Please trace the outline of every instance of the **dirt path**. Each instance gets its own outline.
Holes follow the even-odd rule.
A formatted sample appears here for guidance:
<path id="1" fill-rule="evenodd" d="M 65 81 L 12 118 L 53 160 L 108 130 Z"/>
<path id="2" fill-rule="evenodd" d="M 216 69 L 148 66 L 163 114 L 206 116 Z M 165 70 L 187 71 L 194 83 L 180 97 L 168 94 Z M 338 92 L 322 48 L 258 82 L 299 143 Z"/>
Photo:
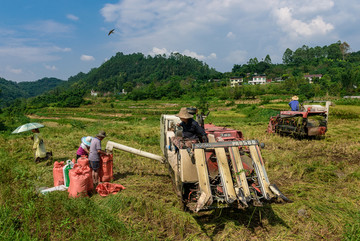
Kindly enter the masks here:
<path id="1" fill-rule="evenodd" d="M 78 117 L 72 117 L 66 116 L 64 117 L 62 118 L 66 119 L 71 119 L 76 120 L 83 121 L 96 122 L 101 120 L 88 118 Z M 27 115 L 28 118 L 33 119 L 52 119 L 56 120 L 63 119 L 59 117 L 47 117 L 49 116 L 45 117 L 36 115 Z"/>

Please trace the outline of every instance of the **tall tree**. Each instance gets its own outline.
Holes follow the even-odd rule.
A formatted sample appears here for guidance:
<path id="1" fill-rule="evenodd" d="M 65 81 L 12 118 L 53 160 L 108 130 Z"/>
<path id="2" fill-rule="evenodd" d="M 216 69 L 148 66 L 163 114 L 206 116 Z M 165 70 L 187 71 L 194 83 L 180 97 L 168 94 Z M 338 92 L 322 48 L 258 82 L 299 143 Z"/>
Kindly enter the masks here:
<path id="1" fill-rule="evenodd" d="M 341 42 L 339 41 L 337 42 L 332 44 L 327 47 L 328 58 L 331 59 L 335 60 L 343 58 L 342 57 L 342 53 L 340 49 Z"/>
<path id="2" fill-rule="evenodd" d="M 256 57 L 254 58 L 250 58 L 248 62 L 248 65 L 257 65 L 259 62 L 257 58 Z"/>
<path id="3" fill-rule="evenodd" d="M 287 48 L 284 53 L 282 59 L 284 64 L 291 64 L 293 61 L 293 51 L 291 49 Z"/>
<path id="4" fill-rule="evenodd" d="M 271 58 L 270 58 L 269 54 L 267 54 L 264 60 L 264 62 L 268 64 L 272 64 Z"/>
<path id="5" fill-rule="evenodd" d="M 345 60 L 345 56 L 348 55 L 348 51 L 350 50 L 350 47 L 348 43 L 346 42 L 344 42 L 340 44 L 340 50 L 342 54 L 343 60 Z"/>

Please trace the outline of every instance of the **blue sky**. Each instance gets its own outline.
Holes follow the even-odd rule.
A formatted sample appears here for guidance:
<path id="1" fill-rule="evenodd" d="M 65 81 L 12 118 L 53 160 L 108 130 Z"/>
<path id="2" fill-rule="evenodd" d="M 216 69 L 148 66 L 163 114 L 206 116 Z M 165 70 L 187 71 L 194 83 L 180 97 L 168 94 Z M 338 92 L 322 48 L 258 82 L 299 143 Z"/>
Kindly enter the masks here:
<path id="1" fill-rule="evenodd" d="M 90 69 L 98 67 L 118 52 L 126 54 L 140 52 L 146 55 L 165 54 L 176 52 L 196 58 L 221 72 L 231 71 L 234 64 L 244 64 L 251 58 L 263 59 L 269 53 L 273 63 L 281 63 L 283 54 L 286 48 L 294 50 L 305 44 L 311 47 L 328 45 L 337 41 L 345 41 L 350 45 L 351 51 L 360 51 L 360 1 L 355 0 L 226 0 L 95 0 L 2 0 L 0 10 L 0 77 L 14 81 L 33 81 L 46 77 L 55 77 L 65 80 L 80 72 L 87 73 Z M 113 27 L 116 31 L 109 36 L 107 34 Z"/>

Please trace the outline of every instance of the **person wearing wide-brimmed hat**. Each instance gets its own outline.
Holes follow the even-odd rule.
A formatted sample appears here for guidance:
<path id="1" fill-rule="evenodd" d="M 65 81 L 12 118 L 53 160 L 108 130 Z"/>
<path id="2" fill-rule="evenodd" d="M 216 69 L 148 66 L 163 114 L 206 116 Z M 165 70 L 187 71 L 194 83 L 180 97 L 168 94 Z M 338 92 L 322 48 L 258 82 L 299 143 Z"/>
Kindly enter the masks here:
<path id="1" fill-rule="evenodd" d="M 93 137 L 89 136 L 86 136 L 81 138 L 81 143 L 76 153 L 76 159 L 78 159 L 82 156 L 84 156 L 88 157 L 90 151 L 90 147 L 91 143 Z"/>
<path id="2" fill-rule="evenodd" d="M 290 100 L 289 105 L 292 111 L 299 111 L 299 103 L 298 99 L 300 99 L 296 96 L 293 96 L 291 102 Z"/>
<path id="3" fill-rule="evenodd" d="M 179 112 L 179 113 L 175 115 L 180 118 L 181 122 L 181 123 L 178 125 L 182 127 L 182 137 L 187 139 L 198 140 L 202 142 L 207 142 L 208 140 L 207 136 L 203 128 L 193 119 L 193 115 L 190 114 L 187 110 L 187 108 L 181 108 Z"/>
<path id="4" fill-rule="evenodd" d="M 89 163 L 92 170 L 92 174 L 94 185 L 96 186 L 98 183 L 99 178 L 98 173 L 100 166 L 100 155 L 107 155 L 107 153 L 105 151 L 101 150 L 101 142 L 106 136 L 106 135 L 105 131 L 101 131 L 93 138 L 92 139 L 90 147 L 89 159 Z"/>

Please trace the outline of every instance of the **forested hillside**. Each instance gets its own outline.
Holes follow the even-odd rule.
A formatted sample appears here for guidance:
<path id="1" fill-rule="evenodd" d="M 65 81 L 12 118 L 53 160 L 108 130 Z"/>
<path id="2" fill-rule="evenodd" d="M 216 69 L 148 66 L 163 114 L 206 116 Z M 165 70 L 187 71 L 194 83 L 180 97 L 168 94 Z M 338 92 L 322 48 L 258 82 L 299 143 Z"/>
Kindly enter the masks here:
<path id="1" fill-rule="evenodd" d="M 6 105 L 14 100 L 18 98 L 27 98 L 37 96 L 48 91 L 53 89 L 57 86 L 62 84 L 65 81 L 55 78 L 45 78 L 32 82 L 20 82 L 18 83 L 0 78 L 0 107 Z"/>
<path id="2" fill-rule="evenodd" d="M 268 79 L 272 79 L 279 78 L 287 82 L 283 87 L 292 92 L 296 92 L 304 94 L 308 92 L 315 92 L 309 95 L 316 95 L 321 96 L 327 94 L 336 96 L 340 94 L 343 95 L 359 93 L 360 79 L 360 51 L 354 52 L 350 52 L 350 46 L 345 42 L 339 41 L 328 46 L 318 47 L 309 47 L 305 45 L 293 51 L 287 48 L 283 55 L 283 64 L 272 64 L 270 56 L 268 54 L 264 60 L 259 61 L 255 58 L 250 59 L 247 64 L 241 65 L 234 65 L 231 75 L 246 77 L 251 73 L 265 74 Z M 324 77 L 320 79 L 315 79 L 314 84 L 308 85 L 304 78 L 305 74 L 320 74 Z"/>
<path id="3" fill-rule="evenodd" d="M 196 59 L 176 53 L 172 54 L 168 57 L 159 55 L 153 57 L 151 56 L 145 56 L 141 53 L 137 53 L 126 55 L 122 53 L 118 53 L 99 67 L 90 71 L 87 77 L 79 81 L 79 85 L 86 87 L 88 89 L 94 89 L 103 92 L 118 90 L 126 89 L 126 91 L 131 91 L 136 87 L 140 87 L 149 84 L 163 84 L 172 80 L 175 78 L 180 80 L 187 79 L 199 79 L 201 80 L 208 79 L 221 74 L 207 65 Z"/>
<path id="4" fill-rule="evenodd" d="M 44 78 L 34 82 L 19 82 L 18 85 L 21 89 L 28 93 L 29 96 L 31 97 L 39 95 L 49 90 L 53 89 L 64 82 L 65 81 L 55 78 Z"/>
<path id="5" fill-rule="evenodd" d="M 17 98 L 24 98 L 29 97 L 28 93 L 20 88 L 16 82 L 9 81 L 2 78 L 0 78 L 0 107 L 11 101 L 15 100 Z"/>

